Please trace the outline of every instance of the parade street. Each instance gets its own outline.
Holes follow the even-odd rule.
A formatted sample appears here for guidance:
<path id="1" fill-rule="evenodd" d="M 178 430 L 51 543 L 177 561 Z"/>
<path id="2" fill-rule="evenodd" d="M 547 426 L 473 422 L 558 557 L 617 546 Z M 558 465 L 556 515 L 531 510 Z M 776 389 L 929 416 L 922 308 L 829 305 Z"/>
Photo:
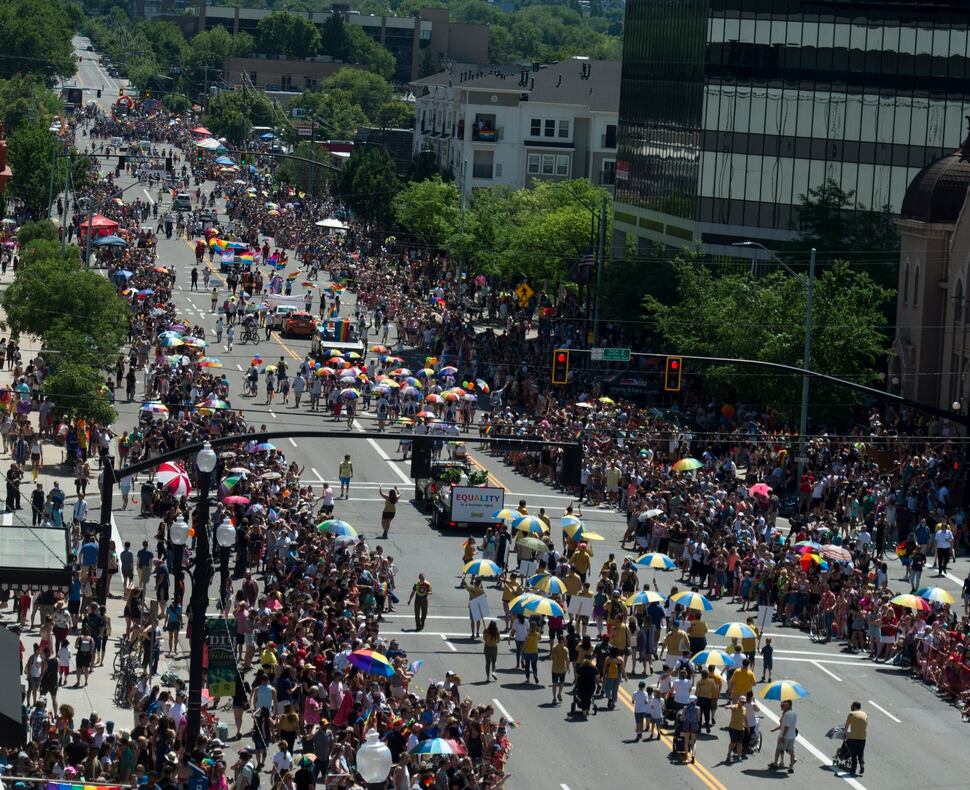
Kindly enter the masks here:
<path id="1" fill-rule="evenodd" d="M 386 620 L 384 635 L 397 640 L 410 658 L 424 661 L 413 682 L 419 689 L 453 670 L 476 702 L 491 702 L 499 712 L 516 721 L 512 766 L 514 787 L 594 788 L 606 781 L 615 786 L 637 786 L 645 780 L 666 787 L 742 788 L 783 775 L 766 770 L 775 750 L 772 730 L 780 713 L 777 703 L 763 703 L 764 751 L 732 766 L 724 765 L 728 734 L 722 730 L 700 735 L 696 764 L 685 766 L 669 761 L 670 741 L 635 744 L 631 696 L 642 678 L 650 685 L 659 678 L 633 675 L 622 686 L 619 706 L 581 723 L 567 721 L 564 707 L 551 704 L 548 663 L 540 659 L 540 686 L 523 683 L 511 647 L 500 647 L 497 682 L 485 683 L 481 642 L 469 638 L 468 594 L 458 586 L 465 533 L 432 531 L 424 511 L 404 503 L 387 541 L 378 541 L 395 560 L 402 602 Z M 816 646 L 804 631 L 772 627 L 766 632 L 775 646 L 774 679 L 796 678 L 811 694 L 796 704 L 799 731 L 796 772 L 783 777 L 788 785 L 807 788 L 825 785 L 878 789 L 961 786 L 966 779 L 960 761 L 951 759 L 953 729 L 960 726 L 960 713 L 903 671 L 842 650 L 837 642 Z M 350 431 L 346 440 L 292 439 L 276 442 L 287 458 L 303 467 L 303 480 L 316 488 L 324 481 L 336 484 L 338 462 L 349 453 L 355 467 L 349 502 L 338 501 L 336 513 L 373 542 L 379 533 L 380 487 L 398 486 L 407 501 L 414 492 L 407 462 L 401 462 L 394 433 L 386 441 L 354 440 Z M 295 364 L 309 351 L 309 342 L 274 336 L 255 347 L 237 341 L 232 350 L 210 348 L 222 361 L 231 385 L 232 406 L 244 409 L 249 424 L 271 431 L 309 428 L 342 429 L 345 423 L 278 403 L 266 407 L 262 390 L 254 400 L 242 396 L 243 372 L 255 354 L 270 364 L 280 357 Z M 176 270 L 175 296 L 178 313 L 202 325 L 213 339 L 215 318 L 207 292 L 190 290 L 190 272 L 195 262 L 192 245 L 183 239 L 160 237 L 157 261 Z M 843 723 L 852 700 L 860 700 L 870 719 L 866 776 L 854 778 L 829 766 L 837 745 L 823 737 L 830 728 Z M 474 448 L 471 456 L 492 474 L 492 483 L 506 488 L 507 506 L 524 499 L 531 514 L 544 507 L 556 523 L 571 498 L 516 474 L 487 453 Z M 611 509 L 589 509 L 583 520 L 607 539 L 594 545 L 594 569 L 611 553 L 624 556 L 617 545 L 626 525 L 623 517 Z M 424 572 L 433 586 L 428 627 L 418 633 L 404 599 L 418 573 Z M 137 544 L 154 536 L 157 522 L 136 517 L 137 508 L 114 514 L 120 539 Z M 945 578 L 931 580 L 958 596 L 970 562 L 960 557 Z M 746 616 L 721 600 L 705 618 L 713 627 Z M 639 571 L 643 582 L 654 576 L 663 595 L 677 582 L 677 572 Z M 118 404 L 120 426 L 134 422 L 140 402 Z M 501 593 L 487 585 L 491 611 L 501 621 Z M 356 430 L 375 430 L 371 415 L 359 413 Z M 890 561 L 890 580 L 902 574 L 894 557 Z M 353 303 L 348 296 L 341 309 L 352 315 Z M 218 273 L 211 282 L 222 286 Z"/>

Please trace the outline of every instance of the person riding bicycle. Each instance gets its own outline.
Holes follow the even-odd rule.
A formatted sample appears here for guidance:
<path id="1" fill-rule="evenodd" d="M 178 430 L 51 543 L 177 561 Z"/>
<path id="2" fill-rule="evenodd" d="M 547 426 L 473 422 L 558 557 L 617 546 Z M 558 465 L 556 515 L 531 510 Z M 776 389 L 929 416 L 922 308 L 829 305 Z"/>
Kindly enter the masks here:
<path id="1" fill-rule="evenodd" d="M 257 389 L 259 374 L 259 368 L 254 364 L 251 365 L 246 374 L 246 392 L 255 396 Z"/>

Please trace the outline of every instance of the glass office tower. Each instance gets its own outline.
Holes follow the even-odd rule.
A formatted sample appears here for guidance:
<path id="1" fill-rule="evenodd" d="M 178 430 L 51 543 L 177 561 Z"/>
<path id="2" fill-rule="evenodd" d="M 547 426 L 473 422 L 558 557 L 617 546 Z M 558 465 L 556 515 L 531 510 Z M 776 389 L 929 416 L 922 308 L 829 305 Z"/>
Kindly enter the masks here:
<path id="1" fill-rule="evenodd" d="M 752 239 L 768 245 L 797 236 L 799 197 L 831 177 L 866 207 L 899 210 L 907 185 L 923 166 L 959 146 L 965 135 L 970 104 L 970 1 L 957 0 L 627 0 L 616 171 L 616 230 L 675 246 L 702 241 L 711 252 L 726 251 L 732 241 Z"/>

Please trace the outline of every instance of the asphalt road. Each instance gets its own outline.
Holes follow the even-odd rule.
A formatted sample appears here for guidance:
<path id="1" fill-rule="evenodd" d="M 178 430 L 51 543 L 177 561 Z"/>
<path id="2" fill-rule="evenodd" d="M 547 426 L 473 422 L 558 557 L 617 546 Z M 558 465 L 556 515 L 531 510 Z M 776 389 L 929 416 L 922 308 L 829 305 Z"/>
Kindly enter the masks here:
<path id="1" fill-rule="evenodd" d="M 457 587 L 464 534 L 433 532 L 424 513 L 406 502 L 401 505 L 385 548 L 399 567 L 398 588 L 404 599 L 419 571 L 426 573 L 434 588 L 428 629 L 416 634 L 409 609 L 403 603 L 387 619 L 383 633 L 397 638 L 411 658 L 425 661 L 413 682 L 420 690 L 449 670 L 460 673 L 467 693 L 476 703 L 489 702 L 519 724 L 512 733 L 511 788 L 557 788 L 636 787 L 646 782 L 670 788 L 741 788 L 783 780 L 789 787 L 850 786 L 857 790 L 964 787 L 970 760 L 959 750 L 960 714 L 900 671 L 844 653 L 837 644 L 815 646 L 803 632 L 775 628 L 770 631 L 775 647 L 775 679 L 794 678 L 808 688 L 811 696 L 795 704 L 799 719 L 798 761 L 794 775 L 766 771 L 774 739 L 769 731 L 779 710 L 775 703 L 765 705 L 765 752 L 730 766 L 721 763 L 727 748 L 725 731 L 700 738 L 695 766 L 683 766 L 669 760 L 669 743 L 631 743 L 633 724 L 629 696 L 641 678 L 634 676 L 625 684 L 619 707 L 580 724 L 565 719 L 565 707 L 551 705 L 548 662 L 540 660 L 541 686 L 521 683 L 510 648 L 500 650 L 498 683 L 485 683 L 481 643 L 469 639 L 466 592 Z M 305 467 L 304 479 L 315 483 L 335 480 L 338 460 L 346 453 L 352 454 L 355 472 L 349 501 L 337 501 L 337 513 L 370 539 L 377 536 L 381 506 L 376 487 L 398 485 L 406 496 L 412 491 L 407 465 L 398 460 L 394 435 L 383 441 L 355 439 L 350 431 L 346 439 L 289 439 L 278 443 L 287 456 Z M 254 348 L 239 343 L 230 351 L 210 346 L 209 353 L 220 358 L 231 383 L 233 406 L 246 409 L 249 424 L 280 430 L 317 424 L 322 428 L 345 428 L 321 416 L 242 397 L 242 374 L 255 350 L 269 363 L 280 356 L 296 361 L 310 349 L 308 341 L 274 338 Z M 828 728 L 843 722 L 851 700 L 860 699 L 870 718 L 866 776 L 854 779 L 826 765 L 836 746 L 823 738 Z M 194 254 L 185 239 L 159 241 L 159 262 L 177 270 L 176 302 L 183 318 L 205 325 L 209 339 L 214 339 L 214 320 L 206 293 L 187 290 Z M 544 506 L 555 519 L 570 500 L 547 487 L 518 475 L 489 455 L 474 450 L 473 455 L 509 492 L 507 500 L 525 498 L 532 513 Z M 620 515 L 603 509 L 586 512 L 586 520 L 607 539 L 595 545 L 594 567 L 617 548 L 624 525 Z M 157 523 L 115 510 L 118 537 L 135 542 L 153 536 Z M 719 601 L 708 619 L 712 626 L 744 617 L 733 607 Z M 940 584 L 956 594 L 970 564 L 963 558 Z M 134 424 L 139 403 L 120 404 L 119 431 Z M 678 582 L 672 574 L 657 574 L 662 593 Z M 499 591 L 488 588 L 492 613 L 502 612 Z M 898 564 L 893 563 L 891 576 L 900 577 Z M 370 424 L 362 412 L 357 426 Z"/>
<path id="2" fill-rule="evenodd" d="M 111 77 L 98 61 L 98 53 L 86 49 L 90 42 L 84 36 L 75 36 L 72 41 L 75 50 L 75 54 L 79 59 L 77 74 L 64 81 L 64 85 L 83 88 L 84 104 L 92 100 L 97 102 L 101 109 L 108 111 L 112 103 L 117 99 L 119 87 L 127 84 L 127 80 L 121 80 Z M 97 96 L 97 89 L 101 89 L 101 98 Z"/>

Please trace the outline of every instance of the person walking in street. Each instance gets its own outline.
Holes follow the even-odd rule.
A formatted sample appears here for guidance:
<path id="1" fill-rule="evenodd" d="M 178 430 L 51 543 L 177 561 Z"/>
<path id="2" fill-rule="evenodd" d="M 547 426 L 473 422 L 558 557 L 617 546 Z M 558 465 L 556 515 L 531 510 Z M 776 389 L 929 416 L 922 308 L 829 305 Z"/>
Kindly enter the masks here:
<path id="1" fill-rule="evenodd" d="M 485 678 L 486 682 L 498 679 L 495 670 L 497 662 L 498 648 L 501 638 L 496 622 L 492 619 L 485 628 L 483 634 L 483 639 L 485 663 Z"/>
<path id="2" fill-rule="evenodd" d="M 382 539 L 387 539 L 392 520 L 394 519 L 396 512 L 396 505 L 400 497 L 400 491 L 395 487 L 385 494 L 380 486 L 378 494 L 383 498 L 384 502 L 383 510 L 381 516 Z"/>
<path id="3" fill-rule="evenodd" d="M 789 764 L 788 773 L 794 773 L 795 757 L 795 743 L 797 735 L 797 715 L 793 709 L 793 704 L 791 700 L 785 700 L 781 702 L 782 715 L 778 725 L 771 732 L 779 731 L 774 759 L 769 768 L 775 770 L 783 768 L 785 752 L 789 757 Z M 744 710 L 743 700 L 739 706 Z"/>
<path id="4" fill-rule="evenodd" d="M 340 483 L 340 493 L 339 498 L 345 499 L 349 499 L 349 490 L 353 475 L 353 465 L 350 454 L 346 454 L 342 462 L 340 462 L 338 469 L 338 475 Z"/>
<path id="5" fill-rule="evenodd" d="M 934 534 L 934 542 L 937 554 L 937 564 L 938 576 L 942 576 L 946 575 L 954 539 L 953 532 L 945 522 L 941 522 Z"/>
<path id="6" fill-rule="evenodd" d="M 235 336 L 235 330 L 234 326 L 230 324 L 226 330 L 226 350 L 231 352 Z"/>
<path id="7" fill-rule="evenodd" d="M 432 592 L 432 588 L 430 584 L 426 579 L 424 573 L 419 573 L 417 582 L 413 585 L 411 593 L 408 599 L 408 604 L 414 603 L 415 626 L 418 631 L 423 630 L 428 612 L 428 599 Z"/>
<path id="8" fill-rule="evenodd" d="M 853 775 L 863 775 L 865 767 L 864 755 L 867 736 L 868 716 L 862 709 L 860 701 L 853 701 L 844 726 L 845 730 L 846 745 L 849 751 L 851 763 L 850 770 Z"/>

